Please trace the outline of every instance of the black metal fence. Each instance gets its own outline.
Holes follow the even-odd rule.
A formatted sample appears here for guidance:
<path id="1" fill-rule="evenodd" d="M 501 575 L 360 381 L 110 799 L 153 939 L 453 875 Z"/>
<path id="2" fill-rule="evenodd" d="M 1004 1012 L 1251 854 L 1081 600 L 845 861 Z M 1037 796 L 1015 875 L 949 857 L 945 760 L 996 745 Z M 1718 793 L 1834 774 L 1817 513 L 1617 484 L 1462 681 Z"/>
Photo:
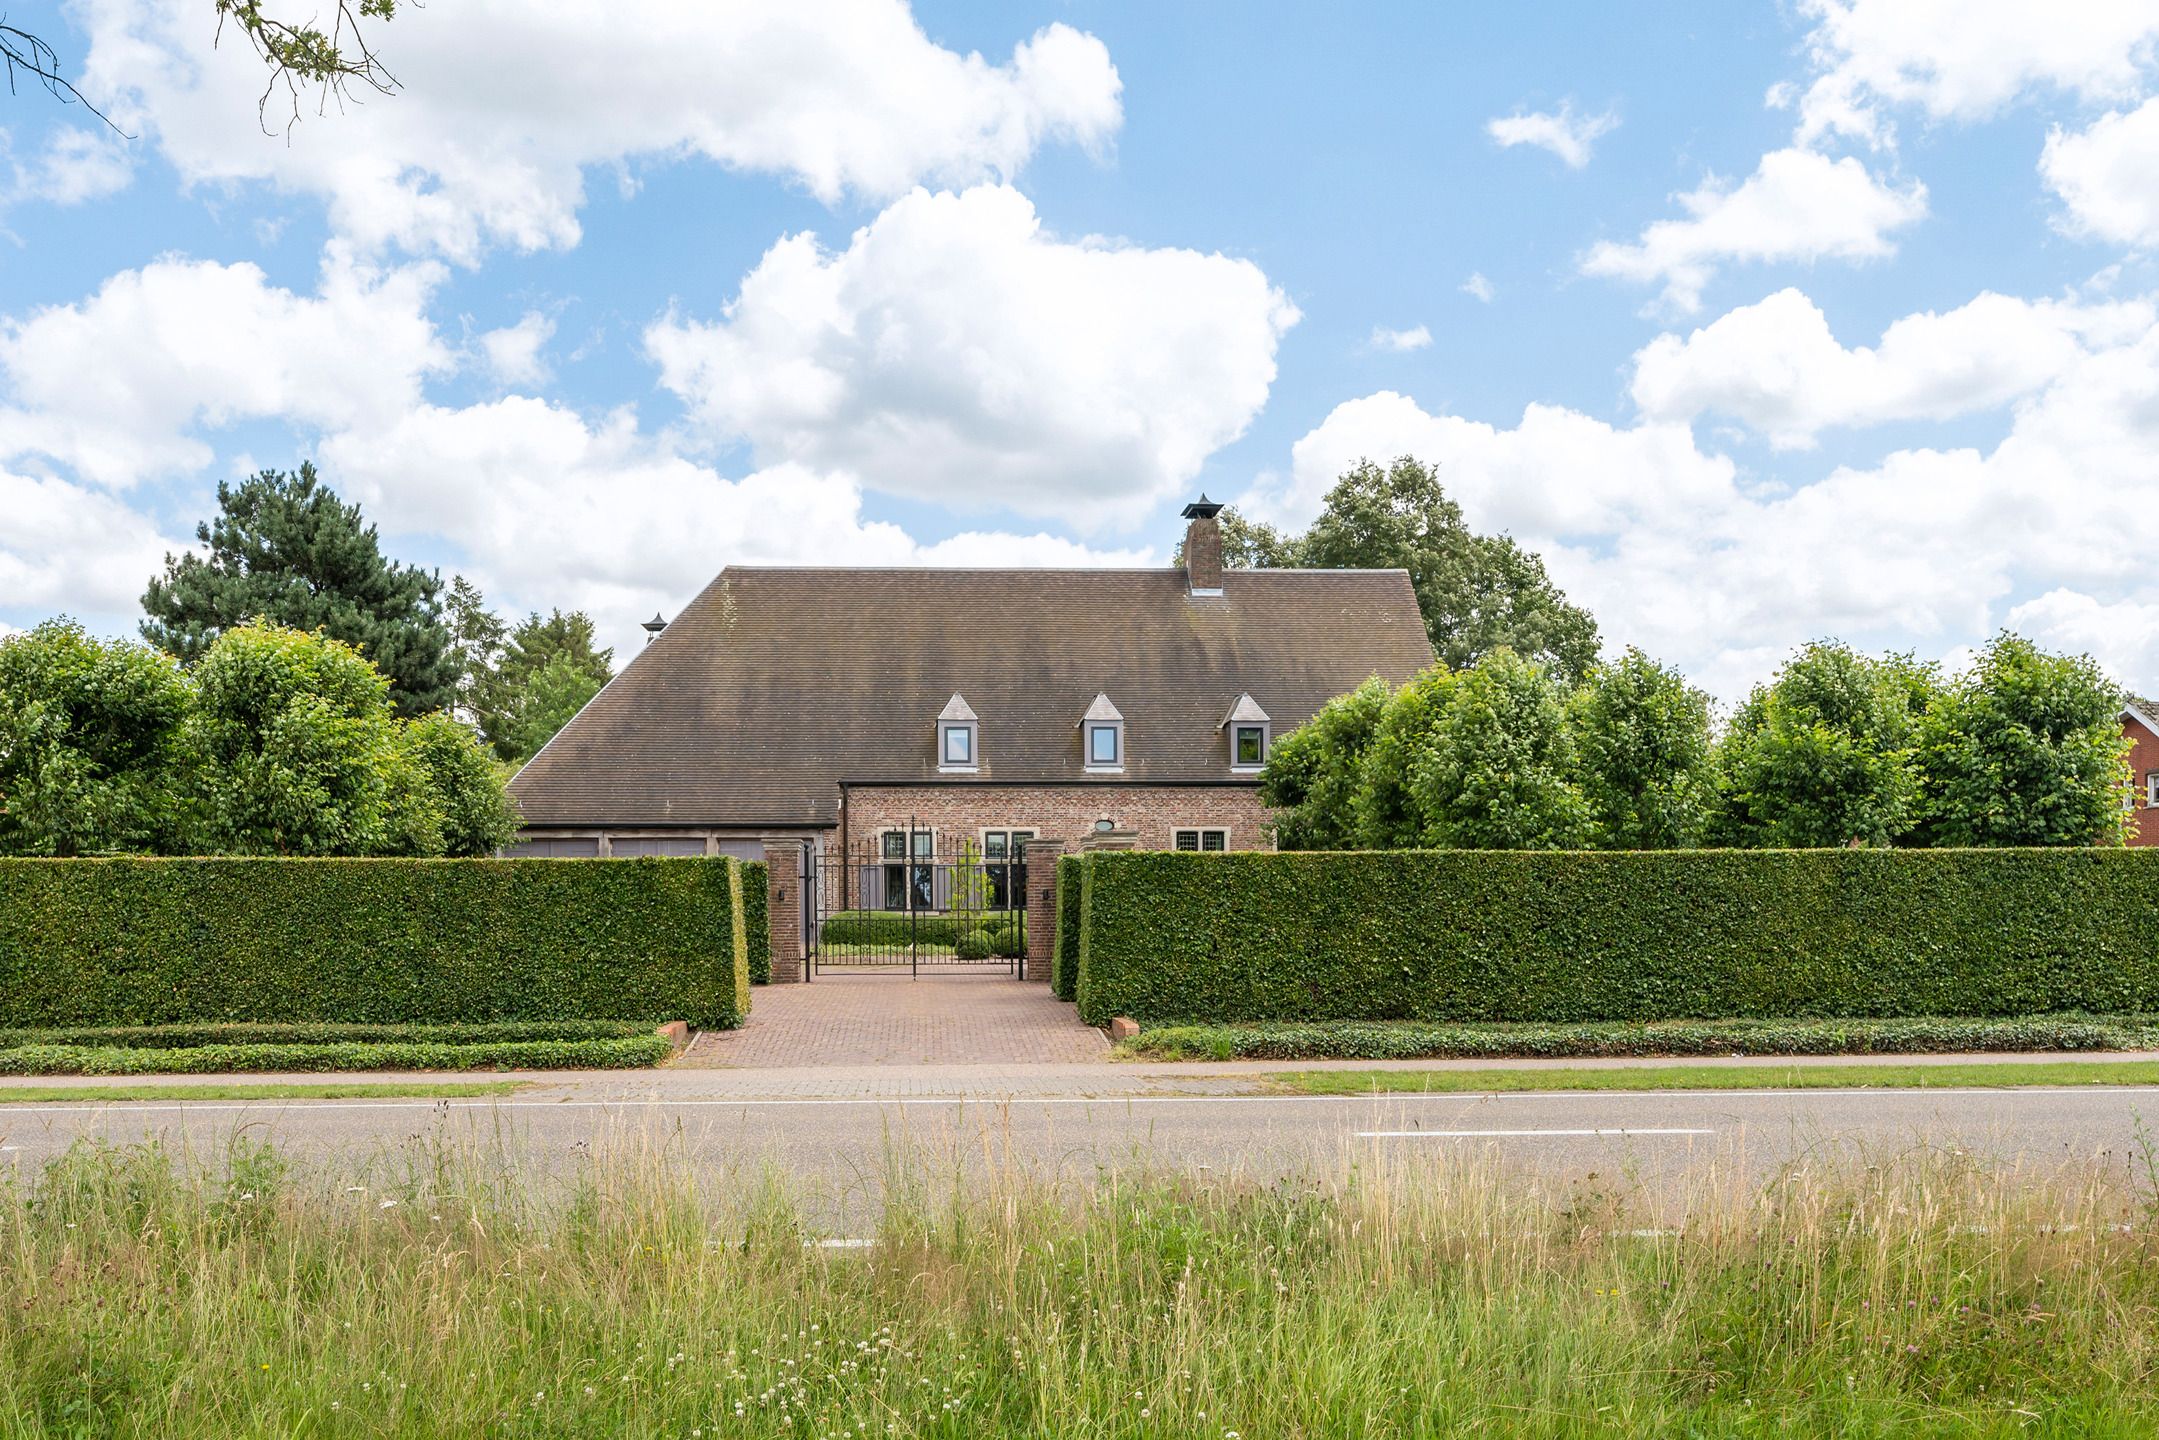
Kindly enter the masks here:
<path id="1" fill-rule="evenodd" d="M 894 831 L 848 849 L 829 848 L 809 854 L 803 894 L 808 974 L 905 968 L 912 974 L 941 971 L 1019 974 L 1025 947 L 1025 867 L 1019 845 L 994 834 L 984 842 L 963 841 L 948 851 L 938 851 L 932 831 Z"/>

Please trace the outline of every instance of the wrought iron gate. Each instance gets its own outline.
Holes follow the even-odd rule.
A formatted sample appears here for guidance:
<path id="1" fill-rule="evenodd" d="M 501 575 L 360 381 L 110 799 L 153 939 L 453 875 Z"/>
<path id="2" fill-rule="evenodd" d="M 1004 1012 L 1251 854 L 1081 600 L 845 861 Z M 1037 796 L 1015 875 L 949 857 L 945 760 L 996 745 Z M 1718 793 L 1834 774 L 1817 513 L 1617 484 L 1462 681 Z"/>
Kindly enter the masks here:
<path id="1" fill-rule="evenodd" d="M 941 853 L 932 830 L 890 830 L 871 842 L 806 852 L 803 896 L 808 978 L 835 972 L 908 970 L 910 974 L 950 972 L 1019 974 L 1025 947 L 1025 865 L 1017 844 L 965 841 Z"/>

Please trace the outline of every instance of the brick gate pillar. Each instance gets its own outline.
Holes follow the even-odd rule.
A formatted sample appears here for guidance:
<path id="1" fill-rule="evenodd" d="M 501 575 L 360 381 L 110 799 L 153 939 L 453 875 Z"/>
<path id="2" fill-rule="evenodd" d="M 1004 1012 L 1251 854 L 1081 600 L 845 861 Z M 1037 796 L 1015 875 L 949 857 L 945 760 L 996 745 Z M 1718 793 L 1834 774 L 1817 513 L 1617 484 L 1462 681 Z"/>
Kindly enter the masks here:
<path id="1" fill-rule="evenodd" d="M 1021 978 L 1032 981 L 1048 982 L 1053 978 L 1054 950 L 1057 927 L 1056 901 L 1057 885 L 1057 861 L 1064 851 L 1064 842 L 1054 839 L 1035 839 L 1024 842 L 1024 861 L 1027 875 L 1025 905 L 1026 946 Z"/>
<path id="2" fill-rule="evenodd" d="M 804 957 L 802 875 L 803 850 L 799 843 L 768 843 L 765 848 L 768 888 L 768 930 L 771 952 L 771 979 L 774 984 L 798 982 L 804 979 Z"/>

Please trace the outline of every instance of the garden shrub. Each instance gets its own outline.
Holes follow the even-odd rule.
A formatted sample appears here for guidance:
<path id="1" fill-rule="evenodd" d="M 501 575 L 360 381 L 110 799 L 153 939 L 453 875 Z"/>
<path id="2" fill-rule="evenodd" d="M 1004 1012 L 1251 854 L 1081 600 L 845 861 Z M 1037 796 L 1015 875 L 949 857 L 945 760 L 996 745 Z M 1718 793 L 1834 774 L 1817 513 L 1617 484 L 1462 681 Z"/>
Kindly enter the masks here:
<path id="1" fill-rule="evenodd" d="M 1079 889 L 1081 858 L 1076 856 L 1060 856 L 1056 866 L 1056 926 L 1053 951 L 1052 990 L 1059 999 L 1076 1000 L 1079 963 L 1079 930 L 1080 922 Z"/>
<path id="2" fill-rule="evenodd" d="M 656 1065 L 674 1052 L 670 1040 L 650 1034 L 639 1037 L 575 1040 L 500 1041 L 470 1044 L 429 1042 L 273 1044 L 219 1044 L 178 1048 L 31 1045 L 0 1049 L 0 1075 L 90 1075 L 266 1073 L 395 1070 L 556 1069 L 636 1068 Z"/>
<path id="3" fill-rule="evenodd" d="M 164 1049 L 227 1045 L 277 1045 L 351 1043 L 475 1043 L 517 1041 L 573 1041 L 643 1037 L 655 1033 L 651 1020 L 605 1020 L 503 1021 L 456 1024 L 254 1023 L 249 1022 L 193 1023 L 150 1026 L 43 1027 L 0 1030 L 0 1049 L 32 1045 L 50 1045 Z"/>
<path id="4" fill-rule="evenodd" d="M 755 985 L 769 984 L 771 980 L 771 948 L 769 926 L 769 880 L 766 862 L 746 861 L 741 864 L 743 889 L 744 935 L 750 982 Z"/>
<path id="5" fill-rule="evenodd" d="M 852 910 L 833 913 L 822 920 L 821 937 L 824 943 L 844 945 L 901 946 L 912 944 L 941 947 L 955 947 L 963 930 L 992 930 L 1020 924 L 1015 912 L 996 911 L 960 914 L 895 911 Z"/>
<path id="6" fill-rule="evenodd" d="M 954 947 L 956 958 L 963 960 L 981 960 L 989 958 L 994 952 L 990 935 L 982 929 L 970 928 L 959 935 Z"/>
<path id="7" fill-rule="evenodd" d="M 1126 1014 L 1144 1022 L 1398 1019 L 1567 1022 L 1707 1018 L 1988 1016 L 2159 1011 L 2159 850 L 2070 849 L 1594 852 L 1099 853 L 1082 862 L 1079 1004 L 1091 1024 Z"/>
<path id="8" fill-rule="evenodd" d="M 0 860 L 0 1027 L 162 1024 L 217 1021 L 389 1023 L 608 1018 L 687 1021 L 710 1028 L 740 1025 L 748 1006 L 739 863 L 731 860 L 130 859 Z"/>

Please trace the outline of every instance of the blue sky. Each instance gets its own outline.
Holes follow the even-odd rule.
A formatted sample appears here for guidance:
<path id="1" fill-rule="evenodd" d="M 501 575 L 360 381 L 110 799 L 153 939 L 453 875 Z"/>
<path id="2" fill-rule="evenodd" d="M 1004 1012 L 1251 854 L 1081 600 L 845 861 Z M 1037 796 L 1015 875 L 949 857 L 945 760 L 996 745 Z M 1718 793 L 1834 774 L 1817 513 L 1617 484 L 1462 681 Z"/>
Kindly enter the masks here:
<path id="1" fill-rule="evenodd" d="M 233 40 L 213 51 L 207 0 L 88 0 L 12 11 L 135 137 L 122 141 L 33 89 L 0 107 L 0 624 L 66 611 L 117 634 L 163 551 L 185 543 L 222 478 L 312 457 L 407 558 L 473 575 L 503 607 L 584 606 L 620 644 L 728 563 L 1148 563 L 1166 557 L 1181 504 L 1200 490 L 1296 525 L 1347 462 L 1411 451 L 1435 461 L 1474 522 L 1532 544 L 1616 646 L 1638 643 L 1730 698 L 1816 635 L 1953 659 L 2003 625 L 2100 657 L 2130 684 L 2159 684 L 2159 588 L 2143 558 L 2158 535 L 2159 11 L 2096 0 L 2054 9 L 1930 0 L 1516 7 L 916 3 L 632 5 L 470 0 L 405 13 L 376 36 L 404 92 L 264 136 L 252 107 L 260 72 Z"/>

